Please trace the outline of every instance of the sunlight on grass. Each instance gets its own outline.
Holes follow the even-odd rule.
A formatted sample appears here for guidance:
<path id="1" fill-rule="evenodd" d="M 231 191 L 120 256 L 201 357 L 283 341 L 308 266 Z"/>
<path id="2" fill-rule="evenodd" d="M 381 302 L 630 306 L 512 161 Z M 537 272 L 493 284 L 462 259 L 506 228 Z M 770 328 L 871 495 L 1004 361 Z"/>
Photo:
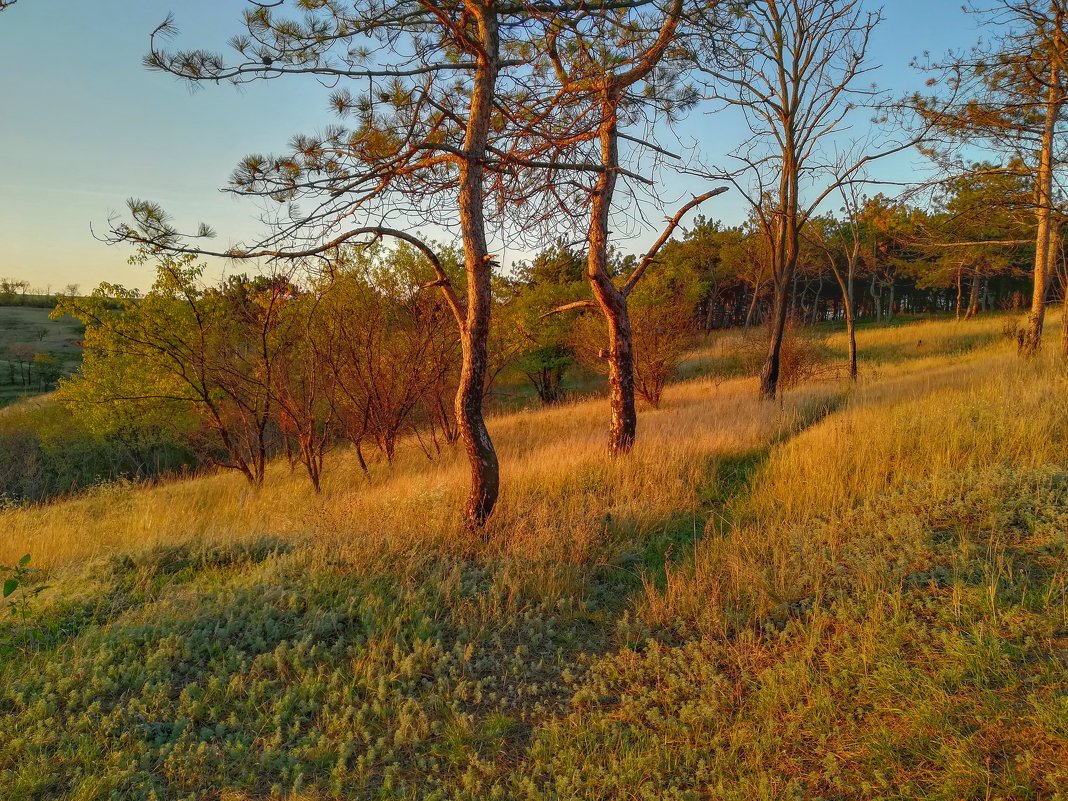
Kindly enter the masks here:
<path id="1" fill-rule="evenodd" d="M 56 566 L 104 554 L 188 542 L 224 543 L 270 537 L 313 543 L 356 560 L 379 549 L 398 552 L 430 546 L 467 548 L 471 543 L 456 542 L 457 514 L 466 490 L 467 467 L 457 447 L 431 462 L 410 442 L 392 465 L 373 463 L 370 480 L 363 477 L 350 453 L 334 455 L 321 496 L 313 495 L 302 475 L 275 463 L 262 490 L 253 490 L 237 475 L 219 475 L 149 488 L 107 487 L 59 504 L 0 512 L 0 562 L 30 549 L 40 565 Z M 490 423 L 505 475 L 504 492 L 490 531 L 493 547 L 523 558 L 582 563 L 593 557 L 608 520 L 637 538 L 669 514 L 698 512 L 698 493 L 711 459 L 760 447 L 797 424 L 804 411 L 829 400 L 838 388 L 812 387 L 792 394 L 783 406 L 753 403 L 753 382 L 734 381 L 716 388 L 702 381 L 670 387 L 661 409 L 643 412 L 638 445 L 631 459 L 614 461 L 605 454 L 605 404 L 595 399 L 547 410 L 525 411 L 494 418 Z"/>

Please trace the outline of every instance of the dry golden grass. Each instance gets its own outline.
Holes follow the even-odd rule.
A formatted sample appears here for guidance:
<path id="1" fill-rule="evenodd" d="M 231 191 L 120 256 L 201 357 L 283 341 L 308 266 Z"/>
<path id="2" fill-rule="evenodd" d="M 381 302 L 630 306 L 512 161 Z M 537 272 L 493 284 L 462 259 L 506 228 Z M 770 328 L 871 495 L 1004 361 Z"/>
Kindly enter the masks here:
<path id="1" fill-rule="evenodd" d="M 378 798 L 393 784 L 396 797 L 545 798 L 699 797 L 750 798 L 1053 798 L 1065 782 L 1064 632 L 1068 623 L 1065 367 L 1052 346 L 1038 361 L 1021 363 L 995 317 L 965 324 L 932 322 L 862 333 L 862 381 L 804 385 L 778 404 L 759 403 L 753 380 L 700 379 L 672 386 L 660 410 L 643 412 L 634 457 L 613 461 L 604 455 L 606 405 L 602 399 L 493 418 L 505 488 L 486 543 L 457 535 L 467 467 L 456 449 L 430 463 L 408 442 L 393 467 L 378 463 L 365 481 L 347 453 L 334 454 L 323 495 L 314 496 L 303 477 L 275 464 L 262 492 L 224 474 L 145 489 L 115 487 L 46 507 L 0 513 L 0 563 L 30 550 L 53 586 L 12 640 L 35 661 L 8 663 L 3 723 L 19 737 L 0 740 L 0 769 L 20 798 L 138 796 L 135 789 L 159 785 L 161 798 L 202 797 L 209 786 L 229 798 Z M 300 546 L 297 553 L 227 546 L 266 537 Z M 723 362 L 734 358 L 726 338 L 705 344 Z"/>
<path id="2" fill-rule="evenodd" d="M 262 490 L 254 491 L 237 475 L 223 474 L 147 488 L 109 487 L 54 505 L 0 512 L 0 564 L 31 551 L 36 565 L 55 567 L 105 554 L 201 541 L 219 543 L 266 538 L 316 544 L 327 554 L 359 563 L 373 552 L 410 553 L 432 546 L 447 549 L 476 547 L 457 540 L 457 513 L 466 492 L 467 467 L 458 447 L 431 462 L 410 442 L 392 465 L 373 464 L 371 480 L 363 478 L 349 453 L 332 454 L 322 494 L 316 497 L 300 472 L 291 473 L 283 463 L 274 465 Z M 501 459 L 503 493 L 491 526 L 491 549 L 527 560 L 577 565 L 595 562 L 609 518 L 613 529 L 640 536 L 668 517 L 698 511 L 697 490 L 707 475 L 710 460 L 760 447 L 797 424 L 799 410 L 825 401 L 836 389 L 828 387 L 809 387 L 792 394 L 783 405 L 755 403 L 753 382 L 735 381 L 715 387 L 703 380 L 669 387 L 661 408 L 641 414 L 638 444 L 631 459 L 613 461 L 605 455 L 607 409 L 603 400 L 589 400 L 548 410 L 526 411 L 493 418 L 490 425 Z"/>
<path id="3" fill-rule="evenodd" d="M 776 404 L 758 403 L 753 380 L 702 379 L 669 386 L 661 409 L 642 411 L 637 446 L 631 459 L 613 460 L 605 455 L 606 404 L 600 399 L 494 417 L 489 423 L 500 455 L 503 493 L 489 530 L 489 546 L 461 537 L 457 523 L 467 484 L 467 466 L 458 447 L 430 462 L 412 442 L 402 447 L 394 464 L 375 463 L 370 480 L 363 477 L 347 451 L 331 455 L 321 496 L 312 493 L 302 474 L 275 463 L 262 490 L 253 490 L 237 475 L 223 474 L 145 488 L 109 487 L 53 505 L 0 512 L 0 564 L 30 552 L 36 565 L 55 569 L 103 555 L 200 542 L 222 544 L 268 538 L 311 546 L 324 557 L 363 566 L 385 557 L 423 559 L 440 552 L 476 553 L 516 565 L 517 581 L 539 583 L 550 594 L 629 542 L 641 542 L 666 522 L 692 515 L 695 526 L 703 523 L 702 495 L 718 459 L 763 452 L 849 393 L 847 407 L 774 449 L 742 503 L 729 511 L 755 530 L 777 531 L 842 512 L 858 500 L 952 468 L 1007 460 L 1033 465 L 1059 458 L 1051 449 L 1063 440 L 1061 416 L 1049 393 L 1063 393 L 1064 380 L 1049 358 L 1036 366 L 1019 363 L 1008 341 L 998 339 L 1002 316 L 966 323 L 928 322 L 862 332 L 861 349 L 897 348 L 910 358 L 865 365 L 859 386 L 833 380 L 801 387 Z M 732 569 L 738 586 L 754 583 L 749 573 L 759 561 L 760 583 L 788 595 L 783 583 L 794 568 L 793 557 L 770 540 L 749 534 L 703 547 L 731 549 L 742 561 Z M 694 358 L 729 355 L 733 336 L 706 344 Z M 988 344 L 948 356 L 955 346 L 978 338 Z M 917 355 L 907 350 L 919 341 L 944 355 Z"/>
<path id="4" fill-rule="evenodd" d="M 692 563 L 668 571 L 666 589 L 648 586 L 642 614 L 657 626 L 685 620 L 707 630 L 728 631 L 734 619 L 750 619 L 821 591 L 820 582 L 834 573 L 851 536 L 864 529 L 864 505 L 890 503 L 896 494 L 921 486 L 932 505 L 962 491 L 961 482 L 999 465 L 1025 469 L 1067 463 L 1068 423 L 1061 400 L 1068 389 L 1068 371 L 1049 340 L 1044 355 L 1030 363 L 1017 358 L 1014 344 L 1000 336 L 1003 317 L 991 317 L 965 327 L 953 321 L 930 322 L 874 331 L 861 345 L 879 348 L 918 341 L 956 355 L 922 355 L 867 367 L 845 406 L 772 450 L 745 494 L 730 504 L 729 515 L 735 526 L 729 537 L 708 537 L 698 544 Z M 864 580 L 883 585 L 895 578 L 884 562 L 873 558 Z M 911 532 L 897 531 L 885 535 L 906 553 Z M 970 344 L 976 338 L 987 340 L 979 347 Z"/>

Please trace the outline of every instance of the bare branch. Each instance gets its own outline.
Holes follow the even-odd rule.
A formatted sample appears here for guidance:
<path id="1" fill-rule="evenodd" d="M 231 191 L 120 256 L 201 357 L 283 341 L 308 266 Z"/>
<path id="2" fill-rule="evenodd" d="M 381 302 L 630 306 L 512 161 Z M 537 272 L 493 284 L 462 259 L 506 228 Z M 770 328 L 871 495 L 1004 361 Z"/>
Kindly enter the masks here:
<path id="1" fill-rule="evenodd" d="M 642 276 L 688 212 L 710 199 L 728 191 L 728 187 L 720 187 L 700 195 L 696 196 L 682 206 L 670 220 L 658 239 L 650 249 L 643 256 L 638 265 L 620 291 L 625 296 L 629 296 Z"/>

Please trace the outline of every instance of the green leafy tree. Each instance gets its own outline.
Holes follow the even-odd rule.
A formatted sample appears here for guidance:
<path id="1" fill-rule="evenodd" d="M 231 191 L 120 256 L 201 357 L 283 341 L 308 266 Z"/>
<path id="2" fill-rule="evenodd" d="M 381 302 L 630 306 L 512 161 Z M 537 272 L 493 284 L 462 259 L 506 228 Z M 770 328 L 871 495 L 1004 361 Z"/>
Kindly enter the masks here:
<path id="1" fill-rule="evenodd" d="M 1002 170 L 991 164 L 975 165 L 970 172 L 948 181 L 943 185 L 938 207 L 920 233 L 917 246 L 927 257 L 919 263 L 918 279 L 923 286 L 957 286 L 956 314 L 969 320 L 979 312 L 983 286 L 1000 276 L 1027 274 L 1025 260 L 1033 260 L 1033 243 L 1027 218 L 1032 215 L 1030 187 L 1018 163 Z M 964 300 L 965 281 L 968 287 L 968 299 Z"/>
<path id="2" fill-rule="evenodd" d="M 195 440 L 204 432 L 207 438 L 196 443 L 204 456 L 219 466 L 240 471 L 252 484 L 261 484 L 278 430 L 272 426 L 274 368 L 293 331 L 292 323 L 284 319 L 283 308 L 294 296 L 294 289 L 285 279 L 261 279 L 251 284 L 237 277 L 220 289 L 203 287 L 203 266 L 191 255 L 159 258 L 156 282 L 146 295 L 111 284 L 103 284 L 87 298 L 62 298 L 52 316 L 72 315 L 86 326 L 86 350 L 81 374 L 65 382 L 60 395 L 72 404 L 87 403 L 108 427 L 127 425 L 130 419 L 188 420 L 191 413 L 198 424 L 186 433 Z"/>
<path id="3" fill-rule="evenodd" d="M 520 265 L 515 278 L 509 285 L 509 297 L 503 313 L 508 322 L 508 335 L 514 349 L 514 365 L 531 382 L 542 404 L 552 404 L 562 399 L 563 385 L 566 374 L 577 362 L 569 340 L 570 320 L 560 315 L 545 315 L 546 310 L 576 301 L 587 293 L 584 278 L 585 255 L 561 243 L 557 243 L 536 255 L 530 262 Z"/>

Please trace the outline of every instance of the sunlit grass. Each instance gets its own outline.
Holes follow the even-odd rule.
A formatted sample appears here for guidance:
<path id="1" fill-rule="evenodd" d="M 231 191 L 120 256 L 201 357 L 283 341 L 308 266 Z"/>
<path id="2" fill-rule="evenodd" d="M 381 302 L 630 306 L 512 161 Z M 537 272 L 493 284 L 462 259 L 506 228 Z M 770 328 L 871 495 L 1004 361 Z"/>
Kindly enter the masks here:
<path id="1" fill-rule="evenodd" d="M 148 488 L 106 487 L 67 502 L 0 513 L 0 563 L 30 550 L 39 565 L 60 565 L 102 554 L 147 549 L 163 544 L 196 542 L 223 543 L 269 537 L 316 544 L 356 556 L 368 549 L 405 550 L 455 540 L 468 470 L 460 448 L 445 449 L 431 461 L 410 441 L 391 466 L 381 461 L 372 464 L 370 480 L 361 475 L 353 456 L 343 451 L 331 456 L 322 496 L 314 495 L 301 473 L 275 463 L 262 490 L 251 489 L 239 476 L 225 474 Z M 493 418 L 490 425 L 502 466 L 503 496 L 489 532 L 492 547 L 529 558 L 583 561 L 603 531 L 606 517 L 638 536 L 671 514 L 697 512 L 697 492 L 713 459 L 762 446 L 799 423 L 799 415 L 833 397 L 839 387 L 810 387 L 792 394 L 783 405 L 753 403 L 754 382 L 737 380 L 717 387 L 701 381 L 670 387 L 661 408 L 642 412 L 637 448 L 629 460 L 611 460 L 606 453 L 606 406 L 600 398 L 550 409 L 520 412 Z"/>

